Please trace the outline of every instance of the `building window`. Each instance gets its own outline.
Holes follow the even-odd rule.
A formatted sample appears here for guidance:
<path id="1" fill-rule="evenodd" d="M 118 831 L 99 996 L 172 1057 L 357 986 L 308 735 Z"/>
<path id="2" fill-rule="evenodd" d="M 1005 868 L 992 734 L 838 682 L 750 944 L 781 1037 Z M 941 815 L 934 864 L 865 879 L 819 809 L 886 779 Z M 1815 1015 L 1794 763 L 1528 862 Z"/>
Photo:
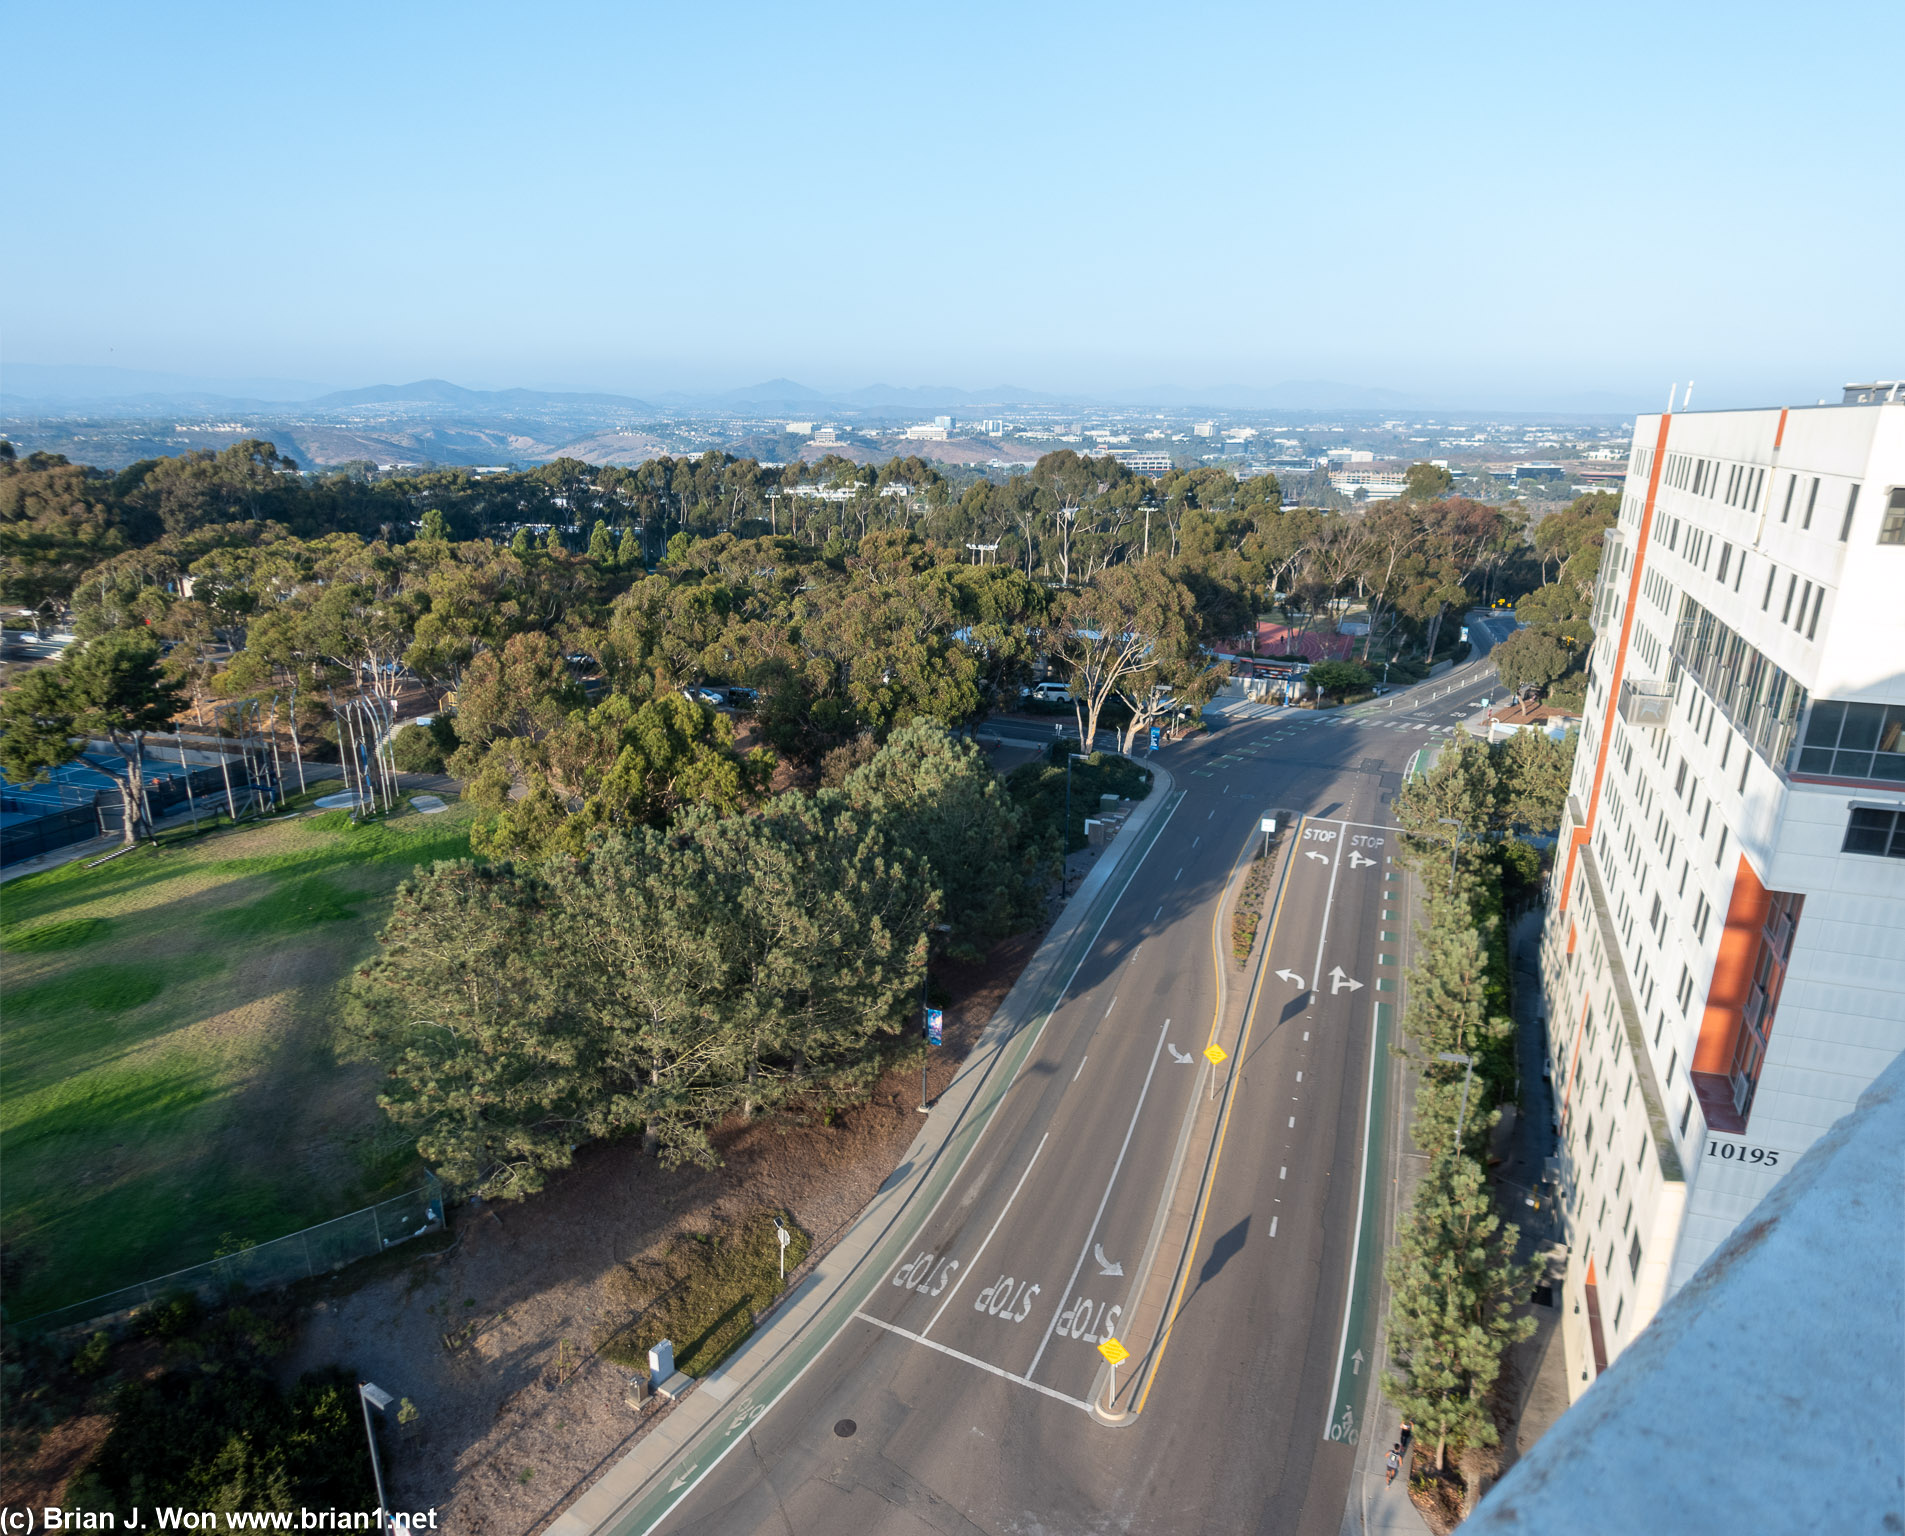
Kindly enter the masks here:
<path id="1" fill-rule="evenodd" d="M 1821 482 L 1819 477 L 1812 478 L 1802 522 L 1802 529 L 1809 529 L 1818 495 Z"/>
<path id="2" fill-rule="evenodd" d="M 1789 475 L 1787 491 L 1784 500 L 1781 519 L 1782 524 L 1788 521 L 1792 507 L 1797 479 L 1796 475 Z"/>
<path id="3" fill-rule="evenodd" d="M 1882 545 L 1905 545 L 1905 487 L 1891 489 L 1882 519 L 1878 541 Z M 1851 514 L 1849 506 L 1841 542 L 1849 537 Z"/>
<path id="4" fill-rule="evenodd" d="M 1856 807 L 1851 811 L 1842 847 L 1843 852 L 1905 859 L 1905 811 L 1871 807 Z"/>
<path id="5" fill-rule="evenodd" d="M 1624 1309 L 1624 1295 L 1617 1300 L 1617 1305 L 1613 1317 L 1612 1325 L 1615 1331 L 1619 1331 L 1622 1316 Z"/>
<path id="6" fill-rule="evenodd" d="M 1642 1248 L 1638 1231 L 1633 1234 L 1629 1251 L 1630 1278 L 1637 1278 L 1638 1270 L 1642 1256 Z"/>
<path id="7" fill-rule="evenodd" d="M 1905 706 L 1825 700 L 1815 702 L 1808 720 L 1797 765 L 1798 772 L 1905 785 Z"/>

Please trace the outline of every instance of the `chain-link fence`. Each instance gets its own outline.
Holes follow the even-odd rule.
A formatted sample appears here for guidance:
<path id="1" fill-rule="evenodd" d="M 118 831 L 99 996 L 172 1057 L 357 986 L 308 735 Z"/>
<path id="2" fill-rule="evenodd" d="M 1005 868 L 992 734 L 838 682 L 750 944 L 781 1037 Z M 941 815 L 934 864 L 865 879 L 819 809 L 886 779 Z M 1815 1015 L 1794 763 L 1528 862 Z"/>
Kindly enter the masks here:
<path id="1" fill-rule="evenodd" d="M 144 1307 L 175 1296 L 190 1294 L 207 1303 L 223 1303 L 249 1292 L 277 1288 L 332 1271 L 444 1226 L 444 1206 L 440 1183 L 433 1174 L 426 1174 L 426 1183 L 414 1191 L 278 1239 L 252 1245 L 205 1263 L 42 1314 L 19 1325 L 41 1335 L 122 1322 Z"/>

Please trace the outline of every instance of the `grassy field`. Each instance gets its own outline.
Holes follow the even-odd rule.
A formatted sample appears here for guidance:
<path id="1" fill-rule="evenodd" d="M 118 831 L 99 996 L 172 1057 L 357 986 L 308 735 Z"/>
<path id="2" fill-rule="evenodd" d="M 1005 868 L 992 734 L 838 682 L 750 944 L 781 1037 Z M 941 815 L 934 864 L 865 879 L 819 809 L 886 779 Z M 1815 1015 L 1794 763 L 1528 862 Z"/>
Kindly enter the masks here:
<path id="1" fill-rule="evenodd" d="M 386 822 L 352 828 L 344 811 L 306 816 L 128 853 L 93 870 L 78 862 L 0 886 L 0 1226 L 8 1316 L 16 1319 L 208 1259 L 241 1243 L 265 1241 L 411 1186 L 422 1172 L 414 1150 L 374 1106 L 375 1082 L 363 1066 L 340 1067 L 331 1050 L 340 989 L 352 966 L 370 954 L 396 884 L 419 863 L 468 855 L 468 809 L 455 804 L 437 817 L 406 811 Z"/>

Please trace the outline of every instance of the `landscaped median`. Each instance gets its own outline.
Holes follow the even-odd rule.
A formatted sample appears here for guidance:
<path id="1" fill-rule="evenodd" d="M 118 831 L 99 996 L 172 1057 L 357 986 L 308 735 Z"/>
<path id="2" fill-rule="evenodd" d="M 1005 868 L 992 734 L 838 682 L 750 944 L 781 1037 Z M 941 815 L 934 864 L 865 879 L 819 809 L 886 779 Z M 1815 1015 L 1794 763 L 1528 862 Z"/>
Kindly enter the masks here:
<path id="1" fill-rule="evenodd" d="M 1155 787 L 1075 895 L 921 1128 L 919 1135 L 869 1206 L 746 1343 L 655 1424 L 629 1452 L 548 1528 L 551 1536 L 636 1536 L 661 1520 L 796 1382 L 900 1258 L 972 1153 L 1134 874 L 1181 799 L 1165 769 L 1155 768 Z"/>

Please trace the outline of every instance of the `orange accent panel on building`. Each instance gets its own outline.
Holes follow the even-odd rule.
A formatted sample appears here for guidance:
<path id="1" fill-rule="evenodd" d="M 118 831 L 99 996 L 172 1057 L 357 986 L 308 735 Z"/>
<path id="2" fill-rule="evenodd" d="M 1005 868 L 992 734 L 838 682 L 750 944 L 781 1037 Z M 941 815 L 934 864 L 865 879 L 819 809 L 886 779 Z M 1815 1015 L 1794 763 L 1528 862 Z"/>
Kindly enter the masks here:
<path id="1" fill-rule="evenodd" d="M 1773 448 L 1776 453 L 1783 445 L 1783 435 L 1788 416 L 1788 408 L 1781 408 Z"/>
<path id="2" fill-rule="evenodd" d="M 1759 937 L 1767 918 L 1769 894 L 1745 858 L 1740 857 L 1705 1006 L 1692 1071 L 1724 1075 L 1729 1070 L 1748 995 Z"/>
<path id="3" fill-rule="evenodd" d="M 1606 707 L 1583 829 L 1577 829 L 1568 849 L 1566 875 L 1561 888 L 1561 910 L 1567 910 L 1574 866 L 1581 843 L 1592 831 L 1607 760 L 1613 737 L 1613 727 L 1641 583 L 1644 560 L 1659 487 L 1666 458 L 1665 450 L 1672 419 L 1671 413 L 1661 415 L 1637 537 L 1633 547 L 1629 591 L 1623 607 L 1620 636 L 1608 682 Z"/>

